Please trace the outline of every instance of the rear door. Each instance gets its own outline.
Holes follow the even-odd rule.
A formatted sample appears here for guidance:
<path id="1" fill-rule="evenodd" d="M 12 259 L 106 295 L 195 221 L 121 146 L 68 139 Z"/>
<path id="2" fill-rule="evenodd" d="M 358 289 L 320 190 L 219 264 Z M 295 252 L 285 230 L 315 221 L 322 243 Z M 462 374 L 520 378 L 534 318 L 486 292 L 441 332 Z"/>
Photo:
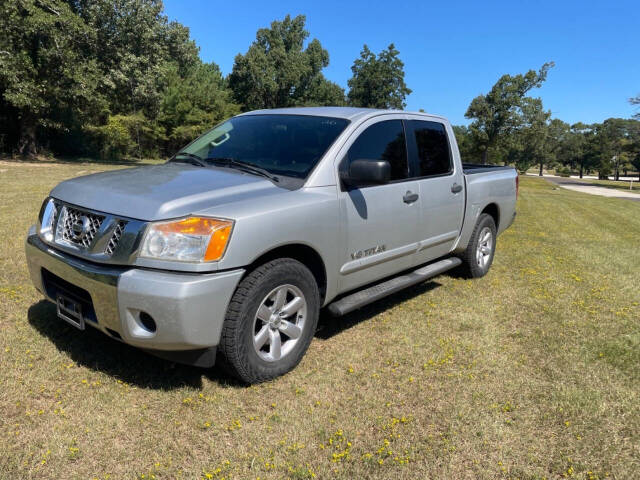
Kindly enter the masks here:
<path id="1" fill-rule="evenodd" d="M 452 133 L 443 122 L 435 120 L 421 120 L 410 117 L 405 121 L 410 161 L 417 177 L 421 207 L 421 216 L 418 226 L 419 247 L 416 256 L 416 263 L 423 263 L 445 255 L 451 251 L 462 227 L 465 203 L 464 176 L 459 162 L 454 161 L 454 154 L 449 137 Z"/>
<path id="2" fill-rule="evenodd" d="M 412 266 L 417 245 L 420 206 L 418 193 L 419 183 L 410 177 L 406 139 L 403 122 L 400 116 L 386 115 L 365 121 L 345 144 L 338 155 L 340 159 L 339 171 L 346 171 L 351 161 L 359 159 L 386 160 L 391 164 L 391 183 L 355 188 L 339 187 L 339 197 L 343 229 L 343 243 L 346 247 L 340 254 L 340 291 L 346 291 L 406 269 Z"/>

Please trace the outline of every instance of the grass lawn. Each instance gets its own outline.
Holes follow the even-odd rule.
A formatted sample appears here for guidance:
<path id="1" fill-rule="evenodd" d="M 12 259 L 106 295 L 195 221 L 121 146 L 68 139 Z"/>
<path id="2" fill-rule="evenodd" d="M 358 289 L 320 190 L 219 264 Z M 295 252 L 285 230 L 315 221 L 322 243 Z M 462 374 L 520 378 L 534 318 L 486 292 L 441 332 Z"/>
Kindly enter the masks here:
<path id="1" fill-rule="evenodd" d="M 48 190 L 64 178 L 120 166 L 75 164 L 19 164 L 0 161 L 0 478 L 11 478 L 170 478 L 301 479 L 308 478 L 461 479 L 639 478 L 640 451 L 640 203 L 591 196 L 557 188 L 542 179 L 522 177 L 517 222 L 500 238 L 493 268 L 485 278 L 473 281 L 444 275 L 338 320 L 325 318 L 305 358 L 294 372 L 270 383 L 246 388 L 212 371 L 174 365 L 114 341 L 92 329 L 80 333 L 56 318 L 54 309 L 31 286 L 25 266 L 23 240 Z"/>

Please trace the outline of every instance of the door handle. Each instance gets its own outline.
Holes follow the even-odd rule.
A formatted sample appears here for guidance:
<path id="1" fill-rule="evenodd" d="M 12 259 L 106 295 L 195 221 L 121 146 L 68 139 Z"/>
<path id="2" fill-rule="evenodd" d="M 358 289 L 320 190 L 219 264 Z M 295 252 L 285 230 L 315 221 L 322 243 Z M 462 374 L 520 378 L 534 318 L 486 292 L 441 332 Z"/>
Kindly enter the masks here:
<path id="1" fill-rule="evenodd" d="M 410 191 L 407 191 L 403 197 L 403 199 L 404 203 L 409 204 L 410 204 L 418 200 L 419 196 L 418 193 L 414 193 Z"/>
<path id="2" fill-rule="evenodd" d="M 455 194 L 455 193 L 459 193 L 463 188 L 463 186 L 456 183 L 454 183 L 451 188 L 451 192 Z"/>

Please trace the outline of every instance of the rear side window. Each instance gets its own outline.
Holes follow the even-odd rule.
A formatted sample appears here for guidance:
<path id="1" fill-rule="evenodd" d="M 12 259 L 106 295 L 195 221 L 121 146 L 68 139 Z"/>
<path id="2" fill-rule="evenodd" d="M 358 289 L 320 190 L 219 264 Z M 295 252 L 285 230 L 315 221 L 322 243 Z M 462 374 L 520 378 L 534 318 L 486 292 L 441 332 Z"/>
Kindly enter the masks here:
<path id="1" fill-rule="evenodd" d="M 448 174 L 452 171 L 452 165 L 448 140 L 445 128 L 443 124 L 437 122 L 421 121 L 412 120 L 410 123 L 415 137 L 419 167 L 419 177 Z"/>
<path id="2" fill-rule="evenodd" d="M 408 166 L 406 145 L 403 125 L 401 120 L 389 120 L 377 123 L 367 128 L 356 140 L 350 148 L 347 155 L 349 163 L 352 161 L 361 159 L 372 160 L 385 160 L 389 162 L 391 166 L 391 180 L 399 180 L 408 178 Z"/>

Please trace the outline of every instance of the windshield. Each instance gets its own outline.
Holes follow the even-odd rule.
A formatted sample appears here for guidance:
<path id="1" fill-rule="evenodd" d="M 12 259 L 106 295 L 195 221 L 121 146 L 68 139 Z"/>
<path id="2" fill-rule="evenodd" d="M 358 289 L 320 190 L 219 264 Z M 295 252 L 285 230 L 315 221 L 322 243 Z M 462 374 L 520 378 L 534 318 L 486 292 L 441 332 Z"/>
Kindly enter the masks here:
<path id="1" fill-rule="evenodd" d="M 305 179 L 329 147 L 349 122 L 344 119 L 314 116 L 266 114 L 234 117 L 209 131 L 184 148 L 176 157 L 182 154 L 195 155 L 205 163 L 215 164 L 215 160 L 232 160 L 256 166 L 273 174 Z"/>

